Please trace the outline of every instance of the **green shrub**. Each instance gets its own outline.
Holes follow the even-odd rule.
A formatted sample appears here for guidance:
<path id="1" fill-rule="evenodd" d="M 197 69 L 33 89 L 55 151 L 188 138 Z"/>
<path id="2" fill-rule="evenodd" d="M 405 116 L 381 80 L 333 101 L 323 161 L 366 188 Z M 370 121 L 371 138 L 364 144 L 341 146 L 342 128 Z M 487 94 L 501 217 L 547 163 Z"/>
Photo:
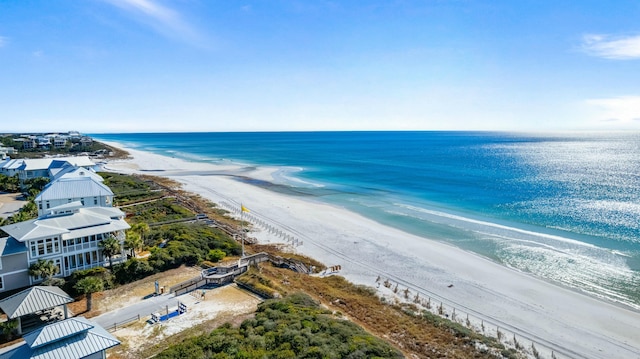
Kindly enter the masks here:
<path id="1" fill-rule="evenodd" d="M 190 339 L 172 346 L 155 357 L 161 359 L 189 357 L 191 352 L 210 358 L 403 358 L 402 354 L 385 342 L 370 335 L 352 322 L 332 318 L 328 311 L 319 307 L 318 303 L 304 293 L 297 293 L 283 299 L 269 300 L 261 304 L 254 318 L 245 321 L 236 329 L 227 324 L 206 335 Z"/>

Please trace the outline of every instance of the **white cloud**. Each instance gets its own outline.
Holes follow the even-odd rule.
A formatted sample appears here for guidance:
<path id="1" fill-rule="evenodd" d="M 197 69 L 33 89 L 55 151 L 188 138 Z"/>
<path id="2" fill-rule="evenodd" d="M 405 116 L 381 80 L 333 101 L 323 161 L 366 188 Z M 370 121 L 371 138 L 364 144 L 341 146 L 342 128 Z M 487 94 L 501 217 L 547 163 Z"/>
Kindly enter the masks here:
<path id="1" fill-rule="evenodd" d="M 187 22 L 183 18 L 180 13 L 168 7 L 161 4 L 155 0 L 102 0 L 133 14 L 140 21 L 147 24 L 163 35 L 167 37 L 175 39 L 203 47 L 202 36 Z"/>
<path id="2" fill-rule="evenodd" d="M 640 35 L 630 36 L 618 36 L 595 34 L 590 34 L 583 37 L 582 49 L 587 53 L 593 56 L 611 59 L 621 60 L 640 59 Z"/>
<path id="3" fill-rule="evenodd" d="M 597 110 L 597 116 L 601 122 L 613 122 L 621 124 L 627 124 L 638 123 L 640 118 L 640 96 L 621 96 L 619 97 L 592 99 L 586 101 L 588 105 Z"/>

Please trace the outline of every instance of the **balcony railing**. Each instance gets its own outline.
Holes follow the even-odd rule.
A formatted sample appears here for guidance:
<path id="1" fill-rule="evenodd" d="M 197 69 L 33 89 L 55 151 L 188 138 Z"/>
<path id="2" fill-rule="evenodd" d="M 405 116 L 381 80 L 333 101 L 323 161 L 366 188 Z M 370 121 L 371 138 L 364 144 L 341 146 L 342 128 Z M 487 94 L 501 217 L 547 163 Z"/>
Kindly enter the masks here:
<path id="1" fill-rule="evenodd" d="M 90 242 L 84 243 L 68 246 L 64 246 L 63 249 L 63 253 L 67 253 L 80 251 L 84 251 L 88 249 L 98 249 L 98 243 L 100 242 L 95 241 L 94 242 Z"/>

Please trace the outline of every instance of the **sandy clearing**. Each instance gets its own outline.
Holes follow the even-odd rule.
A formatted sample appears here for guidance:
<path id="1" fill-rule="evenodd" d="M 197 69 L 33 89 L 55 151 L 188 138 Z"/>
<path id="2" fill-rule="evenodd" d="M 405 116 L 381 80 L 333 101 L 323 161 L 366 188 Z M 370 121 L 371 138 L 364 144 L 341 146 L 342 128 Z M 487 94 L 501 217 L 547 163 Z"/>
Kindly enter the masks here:
<path id="1" fill-rule="evenodd" d="M 262 300 L 244 290 L 239 289 L 234 283 L 218 288 L 205 290 L 204 300 L 200 295 L 201 290 L 177 297 L 179 301 L 187 305 L 187 313 L 178 316 L 163 322 L 153 324 L 143 321 L 130 324 L 112 333 L 123 343 L 121 350 L 127 351 L 135 357 L 136 353 L 162 342 L 165 338 L 211 320 L 219 320 L 219 324 L 223 324 L 228 320 L 239 315 L 254 313 L 257 306 Z"/>

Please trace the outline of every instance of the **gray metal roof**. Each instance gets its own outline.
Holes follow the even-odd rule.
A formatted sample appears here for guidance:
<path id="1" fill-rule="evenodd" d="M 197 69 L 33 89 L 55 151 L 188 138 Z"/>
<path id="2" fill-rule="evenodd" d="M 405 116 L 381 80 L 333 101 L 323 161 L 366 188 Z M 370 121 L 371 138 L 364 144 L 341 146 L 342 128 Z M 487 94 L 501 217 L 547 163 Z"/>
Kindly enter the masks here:
<path id="1" fill-rule="evenodd" d="M 11 319 L 69 303 L 75 301 L 69 295 L 59 288 L 55 286 L 34 286 L 4 299 L 0 301 L 0 309 Z"/>
<path id="2" fill-rule="evenodd" d="M 52 339 L 47 342 L 43 336 L 42 343 L 36 347 L 30 347 L 26 339 L 31 333 L 25 335 L 25 341 L 24 345 L 0 355 L 0 359 L 23 359 L 27 358 L 40 359 L 58 359 L 63 358 L 68 359 L 83 358 L 110 348 L 120 344 L 120 342 L 103 328 L 96 324 L 82 317 L 75 317 L 67 320 L 49 325 L 50 326 L 56 326 L 56 328 L 49 331 L 46 335 L 46 339 Z M 73 333 L 73 331 L 90 326 L 90 328 Z M 64 334 L 74 333 L 66 336 Z"/>
<path id="3" fill-rule="evenodd" d="M 78 211 L 70 214 L 43 216 L 37 219 L 11 224 L 0 228 L 18 241 L 23 242 L 30 240 L 64 235 L 68 238 L 76 238 L 75 231 L 91 228 L 89 234 L 105 233 L 111 231 L 119 229 L 127 229 L 131 227 L 123 220 L 124 212 L 116 208 L 110 207 L 90 207 L 86 208 L 79 208 Z"/>
<path id="4" fill-rule="evenodd" d="M 31 332 L 23 336 L 23 338 L 29 346 L 33 349 L 37 348 L 55 341 L 60 340 L 79 333 L 87 331 L 95 326 L 91 324 L 74 318 L 73 318 L 47 325 Z"/>
<path id="5" fill-rule="evenodd" d="M 23 242 L 30 239 L 52 237 L 68 232 L 68 230 L 57 226 L 52 226 L 47 223 L 40 223 L 38 219 L 35 219 L 11 224 L 0 228 L 18 241 Z"/>
<path id="6" fill-rule="evenodd" d="M 61 178 L 48 184 L 43 190 L 35 199 L 36 202 L 41 201 L 78 198 L 109 196 L 113 196 L 113 193 L 109 187 L 91 177 L 72 177 L 70 178 Z"/>
<path id="7" fill-rule="evenodd" d="M 67 167 L 57 170 L 58 171 L 51 170 L 52 174 L 54 174 L 54 180 L 63 179 L 83 177 L 90 177 L 99 182 L 103 182 L 104 181 L 103 177 L 99 175 L 92 169 L 87 169 L 82 167 L 78 168 L 70 166 L 71 167 Z"/>

